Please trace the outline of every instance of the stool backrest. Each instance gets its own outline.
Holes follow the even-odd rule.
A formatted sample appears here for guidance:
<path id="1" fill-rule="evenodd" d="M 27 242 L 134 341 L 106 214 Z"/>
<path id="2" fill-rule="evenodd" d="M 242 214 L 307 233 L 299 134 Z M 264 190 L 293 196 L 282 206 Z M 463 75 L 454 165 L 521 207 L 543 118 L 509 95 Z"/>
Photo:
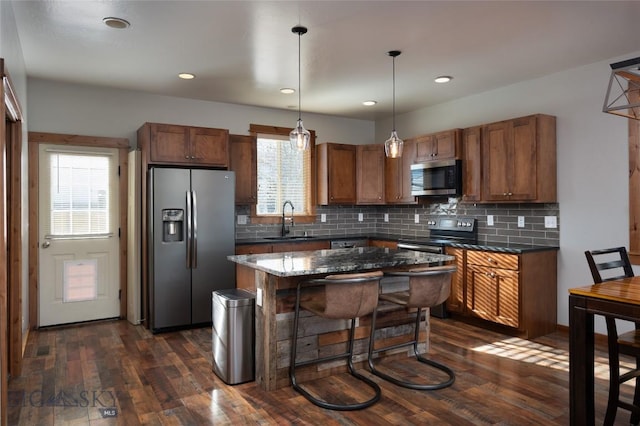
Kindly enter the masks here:
<path id="1" fill-rule="evenodd" d="M 447 300 L 451 291 L 451 286 L 452 274 L 456 271 L 456 267 L 451 264 L 446 266 L 432 267 L 409 270 L 405 275 L 409 276 L 409 297 L 407 307 L 431 307 L 439 305 Z"/>
<path id="2" fill-rule="evenodd" d="M 383 275 L 380 271 L 368 273 L 356 274 L 333 275 L 325 277 L 325 307 L 324 316 L 328 318 L 335 318 L 340 319 L 360 317 L 372 313 L 378 303 L 379 281 Z"/>
<path id="3" fill-rule="evenodd" d="M 596 284 L 606 281 L 629 277 L 633 277 L 634 273 L 625 247 L 615 247 L 606 249 L 585 251 L 585 255 L 587 259 L 593 279 Z"/>

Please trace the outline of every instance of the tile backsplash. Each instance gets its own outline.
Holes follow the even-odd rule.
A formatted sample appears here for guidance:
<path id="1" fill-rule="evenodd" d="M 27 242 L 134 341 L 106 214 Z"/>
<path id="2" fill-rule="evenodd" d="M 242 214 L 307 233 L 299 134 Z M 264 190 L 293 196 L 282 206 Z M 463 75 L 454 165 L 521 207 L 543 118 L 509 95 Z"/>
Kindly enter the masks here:
<path id="1" fill-rule="evenodd" d="M 430 218 L 444 216 L 476 218 L 478 223 L 478 238 L 480 242 L 497 242 L 530 244 L 550 246 L 559 246 L 559 231 L 560 221 L 558 204 L 477 204 L 459 203 L 457 199 L 451 198 L 446 202 L 406 206 L 317 206 L 317 221 L 312 224 L 295 224 L 292 229 L 293 235 L 303 235 L 340 236 L 374 234 L 379 234 L 402 238 L 422 238 L 430 236 L 425 222 Z M 236 224 L 236 239 L 252 239 L 279 235 L 280 225 L 250 224 L 250 209 L 245 206 L 237 206 L 235 215 L 243 215 L 247 224 Z M 555 216 L 557 224 L 557 228 L 545 228 L 545 216 Z M 521 215 L 524 219 L 524 226 L 518 227 L 518 219 Z M 487 219 L 489 215 L 493 215 L 493 226 L 489 226 Z M 321 222 L 321 214 L 326 215 L 326 222 Z M 362 213 L 362 222 L 358 219 Z"/>

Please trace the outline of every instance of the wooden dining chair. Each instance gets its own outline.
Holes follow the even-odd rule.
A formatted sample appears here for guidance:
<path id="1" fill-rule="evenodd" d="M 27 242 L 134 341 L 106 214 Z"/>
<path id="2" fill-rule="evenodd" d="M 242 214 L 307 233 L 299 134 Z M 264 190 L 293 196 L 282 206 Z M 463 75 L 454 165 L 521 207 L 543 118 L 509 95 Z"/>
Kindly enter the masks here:
<path id="1" fill-rule="evenodd" d="M 607 408 L 605 416 L 604 425 L 613 425 L 618 407 L 631 411 L 630 423 L 636 425 L 640 422 L 640 386 L 637 379 L 640 375 L 640 324 L 635 323 L 635 330 L 618 335 L 615 317 L 605 316 L 607 332 L 609 359 L 610 381 Z M 633 277 L 634 273 L 625 247 L 617 247 L 607 249 L 584 251 L 595 284 L 628 277 Z M 633 403 L 620 400 L 620 385 L 635 378 L 636 380 Z M 636 361 L 636 368 L 620 375 L 620 354 L 634 357 Z"/>

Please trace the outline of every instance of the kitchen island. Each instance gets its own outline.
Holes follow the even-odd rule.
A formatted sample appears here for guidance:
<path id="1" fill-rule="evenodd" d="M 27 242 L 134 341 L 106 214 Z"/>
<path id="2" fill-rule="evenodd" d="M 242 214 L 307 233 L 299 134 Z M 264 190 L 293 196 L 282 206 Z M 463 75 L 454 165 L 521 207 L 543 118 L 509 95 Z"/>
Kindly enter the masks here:
<path id="1" fill-rule="evenodd" d="M 227 256 L 229 260 L 255 270 L 255 287 L 247 289 L 256 292 L 255 332 L 256 380 L 264 390 L 273 390 L 290 385 L 288 374 L 295 290 L 299 281 L 331 274 L 362 272 L 377 270 L 387 271 L 408 269 L 417 265 L 436 265 L 442 262 L 453 261 L 455 257 L 446 255 L 373 247 Z M 341 352 L 347 339 L 348 321 L 323 319 L 305 314 L 300 319 L 299 348 L 298 359 L 309 359 L 334 352 Z M 415 313 L 402 309 L 395 308 L 379 312 L 380 336 L 385 340 L 401 341 L 405 335 L 407 340 L 411 337 Z M 357 329 L 354 361 L 357 366 L 366 360 L 370 320 L 370 316 L 360 319 Z M 334 372 L 343 370 L 345 366 L 341 363 L 317 370 L 311 365 L 298 376 L 303 380 L 328 376 Z M 382 285 L 384 291 L 397 291 L 404 283 L 393 282 Z M 426 348 L 427 333 L 423 331 Z"/>

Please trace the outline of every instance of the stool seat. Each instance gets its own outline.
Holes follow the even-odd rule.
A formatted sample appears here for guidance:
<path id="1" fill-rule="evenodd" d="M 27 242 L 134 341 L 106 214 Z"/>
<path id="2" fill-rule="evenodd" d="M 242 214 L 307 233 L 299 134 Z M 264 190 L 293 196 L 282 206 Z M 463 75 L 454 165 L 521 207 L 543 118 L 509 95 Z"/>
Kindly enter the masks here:
<path id="1" fill-rule="evenodd" d="M 289 374 L 293 388 L 314 404 L 323 408 L 335 410 L 356 410 L 368 407 L 379 401 L 381 394 L 379 386 L 372 380 L 356 372 L 353 363 L 353 352 L 356 318 L 373 313 L 378 303 L 379 283 L 384 274 L 379 271 L 355 274 L 331 275 L 324 278 L 302 281 L 297 285 Z M 374 396 L 365 401 L 345 404 L 329 402 L 312 395 L 297 382 L 295 372 L 296 367 L 330 361 L 346 357 L 349 372 L 352 376 L 368 385 L 374 391 Z M 351 319 L 351 325 L 349 331 L 348 350 L 344 353 L 322 357 L 311 360 L 298 362 L 296 358 L 299 315 L 300 307 L 322 318 L 333 319 Z M 301 289 L 317 287 L 310 295 L 303 299 L 301 295 Z"/>
<path id="2" fill-rule="evenodd" d="M 420 390 L 432 390 L 444 388 L 454 383 L 455 376 L 452 370 L 441 364 L 426 358 L 418 354 L 418 346 L 420 322 L 422 314 L 422 309 L 436 306 L 446 301 L 450 294 L 452 274 L 456 271 L 456 266 L 448 265 L 444 266 L 414 268 L 407 271 L 389 272 L 384 275 L 403 276 L 409 277 L 409 290 L 383 294 L 379 294 L 379 299 L 388 302 L 409 308 L 417 308 L 414 337 L 411 341 L 375 349 L 375 322 L 377 315 L 377 309 L 373 312 L 370 338 L 368 363 L 372 373 L 399 386 Z M 446 374 L 448 378 L 444 382 L 423 384 L 406 381 L 382 372 L 377 369 L 374 362 L 374 355 L 380 352 L 412 345 L 416 360 L 440 370 Z M 430 320 L 427 313 L 426 321 Z"/>

